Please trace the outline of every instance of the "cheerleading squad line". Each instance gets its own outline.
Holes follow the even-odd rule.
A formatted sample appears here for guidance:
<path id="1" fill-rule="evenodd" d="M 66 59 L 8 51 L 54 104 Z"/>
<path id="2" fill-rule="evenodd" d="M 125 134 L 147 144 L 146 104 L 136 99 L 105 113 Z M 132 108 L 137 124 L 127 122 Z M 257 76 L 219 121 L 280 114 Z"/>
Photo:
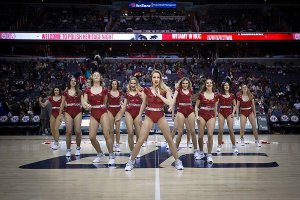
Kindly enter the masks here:
<path id="1" fill-rule="evenodd" d="M 41 104 L 44 106 L 51 102 L 52 108 L 50 120 L 50 127 L 54 142 L 49 146 L 54 150 L 59 149 L 59 128 L 64 112 L 64 117 L 66 129 L 66 144 L 67 148 L 66 157 L 71 157 L 71 136 L 74 128 L 76 139 L 76 146 L 75 156 L 80 156 L 82 108 L 90 111 L 89 138 L 98 155 L 92 163 L 99 163 L 103 161 L 105 156 L 96 137 L 99 124 L 101 125 L 109 155 L 108 165 L 115 165 L 115 157 L 113 150 L 120 152 L 120 121 L 124 113 L 128 136 L 128 142 L 131 153 L 125 168 L 126 172 L 134 169 L 135 159 L 139 156 L 139 152 L 142 146 L 147 139 L 150 131 L 155 122 L 161 131 L 175 160 L 175 168 L 178 170 L 183 170 L 182 162 L 179 158 L 177 151 L 180 143 L 185 125 L 188 133 L 188 142 L 191 138 L 194 149 L 194 158 L 198 160 L 206 158 L 208 163 L 213 164 L 212 152 L 213 142 L 213 133 L 215 126 L 216 116 L 218 116 L 219 126 L 217 152 L 220 153 L 221 149 L 224 126 L 226 120 L 231 140 L 233 153 L 238 153 L 233 128 L 233 116 L 238 114 L 240 109 L 240 128 L 241 146 L 245 146 L 244 135 L 246 122 L 248 117 L 251 124 L 256 146 L 260 147 L 261 145 L 258 139 L 258 135 L 255 118 L 256 113 L 255 109 L 254 98 L 246 84 L 241 84 L 241 91 L 237 93 L 237 99 L 230 91 L 230 83 L 223 83 L 221 94 L 214 93 L 214 83 L 212 79 L 207 79 L 201 90 L 198 94 L 194 95 L 191 86 L 191 81 L 187 78 L 183 78 L 176 84 L 173 96 L 171 90 L 162 80 L 162 73 L 158 70 L 154 70 L 151 74 L 152 86 L 144 88 L 140 86 L 137 78 L 131 76 L 125 95 L 119 89 L 119 85 L 117 80 L 112 80 L 109 91 L 103 85 L 102 78 L 100 72 L 94 72 L 91 77 L 91 85 L 84 90 L 83 92 L 79 90 L 76 78 L 72 77 L 67 83 L 67 87 L 61 95 L 60 87 L 54 87 L 51 95 L 46 102 Z M 172 113 L 172 118 L 175 122 L 172 132 L 164 115 L 164 107 L 167 105 L 169 107 L 168 111 Z M 205 126 L 206 127 L 208 139 L 207 146 L 207 153 L 206 157 L 203 150 Z M 196 138 L 195 119 L 198 126 L 198 142 Z M 116 145 L 114 145 L 114 125 L 116 128 Z M 173 141 L 176 132 L 178 132 L 175 143 Z M 146 114 L 142 124 L 142 113 Z M 134 144 L 134 132 L 136 135 L 136 144 Z M 192 101 L 196 101 L 195 107 L 192 106 Z M 174 112 L 176 106 L 177 111 L 176 118 Z M 122 102 L 122 96 L 125 98 Z"/>

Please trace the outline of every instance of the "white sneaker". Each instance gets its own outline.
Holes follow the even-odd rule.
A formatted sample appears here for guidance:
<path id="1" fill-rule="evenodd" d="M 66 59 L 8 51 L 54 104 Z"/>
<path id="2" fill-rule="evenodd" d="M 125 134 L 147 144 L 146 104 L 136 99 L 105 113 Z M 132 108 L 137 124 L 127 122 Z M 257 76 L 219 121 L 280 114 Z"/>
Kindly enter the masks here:
<path id="1" fill-rule="evenodd" d="M 178 159 L 176 160 L 175 161 L 175 168 L 178 170 L 183 170 L 184 169 L 182 163 L 182 161 Z"/>
<path id="2" fill-rule="evenodd" d="M 239 152 L 237 147 L 235 146 L 237 145 L 233 145 L 233 147 L 232 145 L 233 153 L 238 154 L 238 152 Z"/>
<path id="3" fill-rule="evenodd" d="M 103 160 L 104 156 L 104 154 L 102 153 L 98 153 L 97 157 L 93 160 L 93 163 L 99 163 Z"/>
<path id="4" fill-rule="evenodd" d="M 58 142 L 53 142 L 52 144 L 51 142 L 50 148 L 54 150 L 56 150 L 60 147 L 59 146 Z"/>
<path id="5" fill-rule="evenodd" d="M 81 147 L 76 147 L 75 157 L 76 156 L 80 156 L 80 151 Z"/>
<path id="6" fill-rule="evenodd" d="M 197 160 L 200 160 L 204 158 L 205 156 L 204 152 L 203 151 L 199 151 L 199 156 Z"/>
<path id="7" fill-rule="evenodd" d="M 120 152 L 121 150 L 120 149 L 120 145 L 118 144 L 116 144 L 115 149 L 116 152 Z"/>
<path id="8" fill-rule="evenodd" d="M 261 147 L 261 143 L 257 140 L 256 139 L 255 143 L 257 147 Z"/>
<path id="9" fill-rule="evenodd" d="M 245 146 L 244 138 L 241 138 L 241 146 Z"/>
<path id="10" fill-rule="evenodd" d="M 199 159 L 197 159 L 200 155 L 200 154 L 197 149 L 196 151 L 195 149 L 194 153 L 194 157 L 197 161 Z"/>
<path id="11" fill-rule="evenodd" d="M 169 149 L 169 144 L 167 142 L 166 149 Z"/>
<path id="12" fill-rule="evenodd" d="M 126 165 L 125 170 L 126 171 L 131 171 L 134 167 L 134 165 L 135 161 L 132 161 L 130 158 Z"/>
<path id="13" fill-rule="evenodd" d="M 211 154 L 210 153 L 207 157 L 207 163 L 211 163 L 209 164 L 213 163 L 213 159 Z"/>
<path id="14" fill-rule="evenodd" d="M 221 153 L 221 145 L 217 145 L 216 153 L 217 151 L 217 153 Z"/>
<path id="15" fill-rule="evenodd" d="M 108 165 L 114 165 L 115 163 L 115 155 L 113 153 L 109 155 L 109 158 Z"/>
<path id="16" fill-rule="evenodd" d="M 193 143 L 190 142 L 188 145 L 188 148 L 193 148 Z"/>
<path id="17" fill-rule="evenodd" d="M 142 145 L 142 147 L 145 147 L 147 143 L 147 141 L 145 141 Z"/>
<path id="18" fill-rule="evenodd" d="M 67 149 L 66 157 L 71 157 L 71 149 Z"/>

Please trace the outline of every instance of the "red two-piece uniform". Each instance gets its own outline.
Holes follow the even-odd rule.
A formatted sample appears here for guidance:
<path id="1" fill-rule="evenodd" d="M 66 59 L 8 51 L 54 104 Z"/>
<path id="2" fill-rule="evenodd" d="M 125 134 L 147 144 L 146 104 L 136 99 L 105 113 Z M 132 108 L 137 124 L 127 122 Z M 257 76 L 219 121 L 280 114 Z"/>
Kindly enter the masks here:
<path id="1" fill-rule="evenodd" d="M 240 103 L 240 113 L 246 117 L 247 117 L 253 112 L 252 105 L 252 100 L 249 99 L 248 101 L 243 101 L 242 96 L 243 95 L 239 95 L 238 94 L 237 99 Z"/>
<path id="2" fill-rule="evenodd" d="M 140 105 L 141 107 L 142 100 L 138 94 L 138 92 L 136 95 L 132 95 L 128 92 L 127 92 L 124 97 L 125 99 L 126 97 L 127 101 L 126 109 L 125 111 L 129 113 L 131 116 L 133 120 L 138 116 L 140 109 Z"/>
<path id="3" fill-rule="evenodd" d="M 198 112 L 198 116 L 202 117 L 206 122 L 212 118 L 216 117 L 215 116 L 214 107 L 215 109 L 215 103 L 217 102 L 218 98 L 216 94 L 214 94 L 214 98 L 212 99 L 206 99 L 204 95 L 204 93 L 200 93 L 198 98 L 200 101 L 200 108 Z"/>
<path id="4" fill-rule="evenodd" d="M 160 98 L 156 96 L 152 93 L 150 88 L 146 88 L 145 87 L 144 92 L 147 97 L 147 106 L 145 110 L 145 115 L 151 119 L 154 123 L 157 123 L 161 117 L 162 118 L 164 115 L 164 103 Z M 166 98 L 166 92 L 162 92 L 161 95 Z"/>
<path id="5" fill-rule="evenodd" d="M 108 111 L 105 104 L 104 103 L 105 98 L 108 92 L 108 91 L 106 88 L 102 87 L 102 91 L 101 92 L 97 94 L 93 94 L 91 91 L 91 88 L 86 88 L 85 93 L 88 97 L 88 101 L 91 106 L 91 115 L 96 121 L 100 122 L 101 116 Z"/>
<path id="6" fill-rule="evenodd" d="M 229 97 L 225 97 L 221 94 L 219 94 L 218 99 L 219 97 L 219 101 L 220 109 L 219 114 L 223 115 L 223 116 L 225 119 L 232 114 L 232 107 L 233 101 L 235 98 L 234 94 L 230 93 L 230 96 Z"/>
<path id="7" fill-rule="evenodd" d="M 108 110 L 113 116 L 114 118 L 116 115 L 120 110 L 121 109 L 120 102 L 122 94 L 119 90 L 119 95 L 117 97 L 113 96 L 109 91 L 108 94 L 108 101 L 109 105 L 108 106 Z"/>
<path id="8" fill-rule="evenodd" d="M 177 112 L 179 112 L 183 114 L 185 118 L 188 118 L 189 115 L 194 112 L 194 108 L 192 106 L 191 98 L 192 94 L 192 90 L 189 90 L 188 94 L 185 94 L 182 89 L 178 88 L 176 90 L 178 93 L 177 98 L 178 108 Z"/>
<path id="9" fill-rule="evenodd" d="M 65 112 L 69 114 L 73 119 L 81 112 L 81 98 L 82 92 L 81 92 L 75 96 L 71 96 L 68 94 L 68 90 L 65 90 L 63 94 L 63 95 L 65 98 L 66 103 Z"/>
<path id="10" fill-rule="evenodd" d="M 61 98 L 57 101 L 54 100 L 52 96 L 50 97 L 49 98 L 49 102 L 51 103 L 52 107 L 51 115 L 55 118 L 57 118 L 58 114 L 59 116 L 59 111 L 62 99 Z"/>

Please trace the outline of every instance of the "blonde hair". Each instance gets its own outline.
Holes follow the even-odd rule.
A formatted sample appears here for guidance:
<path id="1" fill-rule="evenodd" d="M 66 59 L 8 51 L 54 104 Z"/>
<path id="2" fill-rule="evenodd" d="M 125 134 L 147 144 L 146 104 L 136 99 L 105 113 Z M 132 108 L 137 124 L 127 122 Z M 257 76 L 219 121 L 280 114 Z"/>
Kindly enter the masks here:
<path id="1" fill-rule="evenodd" d="M 133 80 L 136 81 L 136 87 L 137 91 L 141 91 L 142 88 L 141 87 L 137 78 L 133 76 L 131 78 L 130 76 L 129 82 L 127 86 L 127 92 L 128 92 L 132 91 L 130 86 L 130 82 Z"/>
<path id="2" fill-rule="evenodd" d="M 243 87 L 244 85 L 247 86 L 247 95 L 249 98 L 249 100 L 253 100 L 254 98 L 254 96 L 251 92 L 247 84 L 243 83 L 241 86 L 240 93 L 241 91 L 241 95 L 243 95 Z"/>
<path id="3" fill-rule="evenodd" d="M 196 93 L 193 95 L 191 99 L 193 100 L 191 101 L 196 101 L 198 98 L 201 92 L 202 93 L 206 91 L 206 82 L 207 80 L 211 80 L 213 84 L 212 92 L 214 92 L 215 83 L 214 83 L 212 79 L 208 78 L 207 78 L 202 85 L 200 90 Z"/>
<path id="4" fill-rule="evenodd" d="M 211 78 L 207 78 L 204 82 L 200 91 L 200 93 L 202 93 L 206 91 L 206 82 L 209 80 L 211 80 L 213 85 L 212 90 L 213 93 L 215 89 L 215 84 L 213 80 Z"/>
<path id="5" fill-rule="evenodd" d="M 169 87 L 163 82 L 162 77 L 162 73 L 158 70 L 153 70 L 151 74 L 151 80 L 152 82 L 152 78 L 154 73 L 158 73 L 160 76 L 160 81 L 158 87 L 158 88 L 164 92 L 166 92 L 171 91 Z"/>
<path id="6" fill-rule="evenodd" d="M 182 82 L 184 81 L 188 81 L 189 86 L 188 87 L 187 89 L 190 90 L 192 90 L 192 84 L 190 80 L 186 77 L 181 78 L 178 82 L 177 82 L 175 87 L 180 87 L 178 88 L 182 89 Z"/>

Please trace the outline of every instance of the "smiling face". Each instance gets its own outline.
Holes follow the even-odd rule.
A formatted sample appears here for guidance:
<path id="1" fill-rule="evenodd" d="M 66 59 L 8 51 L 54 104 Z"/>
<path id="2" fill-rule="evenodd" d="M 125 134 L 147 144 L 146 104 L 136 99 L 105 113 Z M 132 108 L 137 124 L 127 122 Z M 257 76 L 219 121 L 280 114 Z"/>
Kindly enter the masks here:
<path id="1" fill-rule="evenodd" d="M 227 83 L 224 83 L 223 87 L 225 92 L 229 92 L 230 87 L 229 83 L 225 82 Z"/>
<path id="2" fill-rule="evenodd" d="M 212 80 L 211 79 L 207 79 L 205 82 L 206 89 L 212 90 L 213 84 Z"/>
<path id="3" fill-rule="evenodd" d="M 113 90 L 117 90 L 118 89 L 118 85 L 117 81 L 112 81 L 111 86 Z"/>
<path id="4" fill-rule="evenodd" d="M 75 87 L 76 85 L 76 79 L 75 78 L 71 78 L 70 82 L 70 86 Z"/>
<path id="5" fill-rule="evenodd" d="M 158 72 L 154 72 L 152 75 L 152 82 L 153 86 L 158 87 L 161 81 L 161 76 Z"/>
<path id="6" fill-rule="evenodd" d="M 136 90 L 137 83 L 136 80 L 132 80 L 134 79 L 130 80 L 130 84 L 129 82 L 130 85 L 130 89 L 134 91 L 135 90 Z"/>
<path id="7" fill-rule="evenodd" d="M 53 91 L 54 92 L 54 96 L 59 96 L 60 94 L 60 89 L 56 87 L 55 87 Z"/>
<path id="8" fill-rule="evenodd" d="M 188 89 L 189 85 L 189 81 L 187 80 L 183 80 L 181 83 L 182 90 L 183 89 L 185 90 Z"/>

